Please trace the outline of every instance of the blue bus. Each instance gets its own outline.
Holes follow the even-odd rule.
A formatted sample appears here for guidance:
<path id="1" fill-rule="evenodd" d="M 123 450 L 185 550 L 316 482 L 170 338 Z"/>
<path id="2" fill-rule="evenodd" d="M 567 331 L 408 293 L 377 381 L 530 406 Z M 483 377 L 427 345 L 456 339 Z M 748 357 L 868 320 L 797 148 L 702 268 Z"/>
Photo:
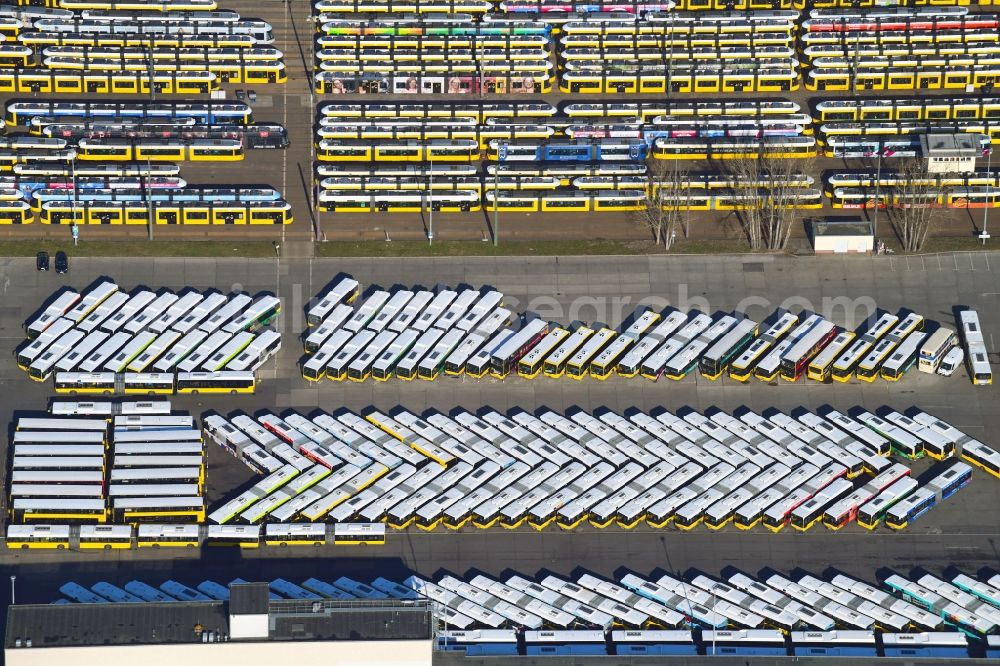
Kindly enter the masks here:
<path id="1" fill-rule="evenodd" d="M 831 631 L 813 631 L 791 632 L 792 656 L 822 656 L 871 657 L 877 656 L 877 649 L 874 633 L 870 631 L 854 630 L 835 630 Z"/>
<path id="2" fill-rule="evenodd" d="M 95 593 L 107 599 L 112 602 L 121 603 L 132 603 L 143 602 L 143 599 L 120 588 L 107 582 L 101 581 L 91 586 L 91 590 Z"/>
<path id="3" fill-rule="evenodd" d="M 710 656 L 725 655 L 750 656 L 788 656 L 788 651 L 783 632 L 773 629 L 756 629 L 752 630 L 703 630 L 701 638 L 703 654 Z"/>
<path id="4" fill-rule="evenodd" d="M 960 461 L 955 463 L 946 470 L 937 474 L 927 482 L 926 487 L 936 492 L 939 497 L 939 501 L 947 499 L 970 482 L 972 474 L 972 469 L 970 465 Z"/>
<path id="5" fill-rule="evenodd" d="M 698 655 L 697 648 L 690 631 L 686 630 L 614 630 L 611 635 L 616 654 L 621 656 L 664 655 Z"/>
<path id="6" fill-rule="evenodd" d="M 131 580 L 123 586 L 126 591 L 148 602 L 168 602 L 177 601 L 177 599 L 164 592 L 138 580 Z"/>
<path id="7" fill-rule="evenodd" d="M 226 601 L 230 600 L 230 592 L 229 588 L 211 580 L 205 580 L 197 585 L 196 589 L 200 592 L 215 600 Z"/>
<path id="8" fill-rule="evenodd" d="M 896 503 L 885 514 L 885 524 L 890 528 L 898 530 L 903 529 L 938 504 L 935 490 L 927 487 L 917 488 L 914 493 Z"/>
<path id="9" fill-rule="evenodd" d="M 319 600 L 323 598 L 318 594 L 307 590 L 302 587 L 284 579 L 278 578 L 269 583 L 270 589 L 283 597 L 290 599 L 311 600 Z"/>
<path id="10" fill-rule="evenodd" d="M 199 591 L 182 584 L 176 581 L 169 580 L 160 585 L 160 589 L 164 592 L 181 601 L 212 601 L 211 597 Z"/>
<path id="11" fill-rule="evenodd" d="M 346 600 L 355 599 L 355 596 L 327 582 L 314 578 L 309 578 L 302 583 L 302 589 L 306 590 L 320 596 L 316 598 L 322 597 L 339 600 Z"/>
<path id="12" fill-rule="evenodd" d="M 607 644 L 604 632 L 599 630 L 571 630 L 539 631 L 534 630 L 525 632 L 525 647 L 527 656 L 575 656 L 608 655 Z"/>
<path id="13" fill-rule="evenodd" d="M 69 599 L 78 603 L 108 603 L 108 599 L 74 582 L 68 582 L 59 587 L 59 592 Z"/>
<path id="14" fill-rule="evenodd" d="M 883 656 L 888 657 L 950 658 L 963 658 L 969 656 L 969 647 L 968 640 L 962 632 L 923 632 L 921 633 L 886 633 L 881 636 L 883 647 Z"/>
<path id="15" fill-rule="evenodd" d="M 519 654 L 516 630 L 510 629 L 489 629 L 487 630 L 468 630 L 444 631 L 437 635 L 437 646 L 439 650 L 448 651 L 465 651 L 466 656 L 515 656 Z"/>

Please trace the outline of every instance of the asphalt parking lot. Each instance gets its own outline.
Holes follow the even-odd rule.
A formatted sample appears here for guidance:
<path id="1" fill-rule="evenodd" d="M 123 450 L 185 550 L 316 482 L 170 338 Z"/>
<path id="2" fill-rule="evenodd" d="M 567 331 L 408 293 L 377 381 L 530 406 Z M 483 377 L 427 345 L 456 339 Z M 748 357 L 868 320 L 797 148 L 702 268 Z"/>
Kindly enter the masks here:
<path id="1" fill-rule="evenodd" d="M 16 414 L 43 409 L 52 396 L 51 385 L 32 382 L 16 367 L 12 351 L 23 339 L 22 323 L 62 284 L 83 288 L 99 276 L 111 276 L 123 287 L 183 287 L 279 291 L 284 301 L 282 353 L 262 369 L 262 382 L 256 396 L 175 398 L 174 407 L 192 413 L 296 409 L 300 411 L 405 407 L 414 411 L 491 407 L 501 410 L 546 406 L 561 411 L 573 406 L 616 410 L 693 407 L 701 412 L 711 407 L 793 410 L 798 407 L 921 407 L 994 446 L 998 445 L 997 387 L 973 387 L 963 375 L 945 379 L 913 372 L 896 384 L 735 383 L 691 377 L 679 383 L 615 378 L 604 381 L 443 378 L 433 382 L 306 383 L 298 373 L 304 304 L 341 271 L 353 275 L 365 288 L 398 284 L 492 286 L 506 293 L 507 306 L 516 311 L 531 310 L 560 324 L 579 319 L 617 325 L 639 304 L 723 311 L 741 307 L 758 320 L 780 305 L 817 309 L 842 324 L 857 325 L 874 305 L 892 311 L 905 307 L 952 326 L 954 305 L 978 307 L 991 354 L 997 353 L 1000 254 L 979 253 L 908 258 L 656 257 L 360 260 L 326 260 L 76 259 L 69 276 L 35 273 L 31 259 L 0 259 L 0 337 L 7 352 L 0 357 L 0 421 L 10 423 Z M 853 526 L 835 533 L 820 527 L 805 533 L 697 529 L 690 533 L 639 528 L 626 533 L 619 529 L 480 530 L 390 533 L 387 545 L 376 550 L 344 547 L 191 552 L 132 551 L 107 553 L 0 552 L 0 561 L 24 580 L 24 600 L 48 601 L 57 582 L 74 576 L 82 580 L 175 577 L 181 579 L 292 575 L 335 571 L 363 576 L 412 570 L 429 576 L 440 570 L 464 573 L 474 568 L 495 574 L 510 568 L 530 574 L 542 569 L 568 573 L 579 567 L 609 575 L 625 565 L 642 572 L 700 567 L 711 573 L 731 565 L 753 572 L 767 566 L 821 571 L 830 565 L 869 579 L 883 566 L 904 570 L 916 565 L 940 569 L 953 564 L 969 572 L 999 567 L 1000 482 L 977 472 L 972 484 L 903 533 L 867 532 Z M 217 448 L 209 448 L 209 506 L 250 480 L 249 470 Z"/>

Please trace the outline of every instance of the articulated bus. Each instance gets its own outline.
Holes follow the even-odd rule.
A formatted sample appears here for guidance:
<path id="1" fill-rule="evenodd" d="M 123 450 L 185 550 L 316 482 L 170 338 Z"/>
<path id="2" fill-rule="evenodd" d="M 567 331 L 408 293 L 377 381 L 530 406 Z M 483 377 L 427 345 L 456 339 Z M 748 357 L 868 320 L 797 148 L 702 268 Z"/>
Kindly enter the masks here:
<path id="1" fill-rule="evenodd" d="M 959 490 L 970 483 L 972 474 L 972 468 L 968 465 L 962 462 L 957 462 L 950 467 L 927 481 L 925 487 L 935 492 L 937 501 L 940 502 L 946 500 Z"/>
<path id="2" fill-rule="evenodd" d="M 959 313 L 959 323 L 961 331 L 962 340 L 966 348 L 966 361 L 970 377 L 974 384 L 992 384 L 992 374 L 985 348 L 984 339 L 977 312 L 973 310 L 965 310 Z"/>
<path id="3" fill-rule="evenodd" d="M 994 476 L 1000 478 L 1000 453 L 988 446 L 976 440 L 971 440 L 963 443 L 961 449 L 961 457 L 965 460 Z"/>

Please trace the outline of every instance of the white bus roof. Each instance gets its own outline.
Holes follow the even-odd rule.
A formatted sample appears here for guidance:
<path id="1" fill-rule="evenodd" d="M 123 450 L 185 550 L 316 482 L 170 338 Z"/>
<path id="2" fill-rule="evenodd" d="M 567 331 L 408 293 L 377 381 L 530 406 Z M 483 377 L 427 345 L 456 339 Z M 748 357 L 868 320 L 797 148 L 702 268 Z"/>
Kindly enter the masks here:
<path id="1" fill-rule="evenodd" d="M 106 432 L 108 425 L 106 419 L 66 418 L 38 418 L 22 417 L 17 420 L 16 425 L 17 430 L 46 430 L 91 431 Z"/>
<path id="2" fill-rule="evenodd" d="M 262 295 L 255 300 L 240 314 L 235 317 L 227 324 L 223 328 L 223 330 L 232 333 L 243 331 L 269 310 L 280 308 L 280 299 L 272 295 Z"/>
<path id="3" fill-rule="evenodd" d="M 423 310 L 426 305 L 432 300 L 434 296 L 433 292 L 425 290 L 420 290 L 415 292 L 408 302 L 389 324 L 389 329 L 399 332 L 407 331 L 412 323 Z"/>
<path id="4" fill-rule="evenodd" d="M 527 323 L 491 353 L 491 358 L 496 359 L 507 360 L 518 351 L 533 338 L 543 333 L 549 326 L 548 322 L 541 319 L 535 319 Z"/>
<path id="5" fill-rule="evenodd" d="M 226 303 L 219 308 L 200 324 L 198 328 L 210 333 L 221 332 L 223 327 L 232 319 L 245 309 L 253 301 L 249 295 L 242 293 L 233 293 L 229 297 Z"/>
<path id="6" fill-rule="evenodd" d="M 36 359 L 54 342 L 73 328 L 73 322 L 66 318 L 60 318 L 47 328 L 26 346 L 17 353 L 18 360 L 25 365 L 28 365 Z"/>
<path id="7" fill-rule="evenodd" d="M 150 290 L 142 289 L 130 295 L 127 302 L 109 317 L 100 323 L 99 328 L 109 333 L 116 333 L 141 310 L 156 299 L 156 294 Z"/>
<path id="8" fill-rule="evenodd" d="M 226 296 L 218 292 L 213 292 L 202 296 L 204 297 L 185 314 L 172 324 L 171 328 L 183 334 L 187 334 L 214 312 L 221 307 L 227 302 Z"/>
<path id="9" fill-rule="evenodd" d="M 148 365 L 160 356 L 169 347 L 181 337 L 181 333 L 172 330 L 168 330 L 158 335 L 148 347 L 127 366 L 128 371 L 140 372 L 144 371 Z"/>
<path id="10" fill-rule="evenodd" d="M 55 370 L 58 372 L 71 372 L 96 348 L 107 340 L 109 334 L 102 331 L 93 331 L 85 336 L 83 339 L 73 345 L 71 349 L 55 363 Z"/>
<path id="11" fill-rule="evenodd" d="M 180 372 L 192 372 L 196 370 L 215 352 L 224 344 L 231 339 L 232 336 L 224 331 L 218 330 L 211 333 L 196 346 L 183 360 L 176 364 L 175 369 Z"/>
<path id="12" fill-rule="evenodd" d="M 161 314 L 150 323 L 149 328 L 155 332 L 161 333 L 169 328 L 176 322 L 191 311 L 204 299 L 203 295 L 195 291 L 191 291 L 179 297 Z"/>
<path id="13" fill-rule="evenodd" d="M 179 297 L 172 292 L 166 291 L 158 295 L 149 303 L 134 317 L 127 322 L 124 327 L 124 331 L 134 334 L 138 333 L 148 327 L 153 321 L 164 313 Z"/>
<path id="14" fill-rule="evenodd" d="M 101 303 L 114 293 L 118 291 L 118 286 L 113 281 L 107 280 L 103 280 L 90 290 L 84 293 L 79 302 L 71 309 L 66 313 L 66 317 L 70 319 L 75 323 L 79 323 L 90 311 Z"/>
<path id="15" fill-rule="evenodd" d="M 36 336 L 41 333 L 55 321 L 71 309 L 81 298 L 80 294 L 72 290 L 66 289 L 43 310 L 41 314 L 27 325 L 27 331 L 30 336 Z"/>
<path id="16" fill-rule="evenodd" d="M 92 310 L 90 314 L 77 324 L 78 328 L 88 332 L 94 330 L 106 319 L 121 308 L 130 298 L 128 294 L 120 291 L 113 294 L 98 306 Z"/>
<path id="17" fill-rule="evenodd" d="M 342 304 L 356 293 L 359 287 L 358 281 L 350 277 L 344 277 L 331 287 L 320 299 L 307 310 L 307 317 L 310 323 L 314 325 L 325 318 L 337 306 Z"/>
<path id="18" fill-rule="evenodd" d="M 741 340 L 746 336 L 754 331 L 758 326 L 757 322 L 750 319 L 741 319 L 733 328 L 729 330 L 721 337 L 704 353 L 703 358 L 715 360 L 719 360 L 724 356 Z"/>
<path id="19" fill-rule="evenodd" d="M 487 291 L 480 296 L 480 291 L 475 294 L 480 297 L 471 306 L 465 315 L 455 324 L 457 328 L 469 332 L 473 331 L 482 320 L 495 308 L 501 305 L 503 300 L 503 294 L 495 290 L 487 290 Z"/>

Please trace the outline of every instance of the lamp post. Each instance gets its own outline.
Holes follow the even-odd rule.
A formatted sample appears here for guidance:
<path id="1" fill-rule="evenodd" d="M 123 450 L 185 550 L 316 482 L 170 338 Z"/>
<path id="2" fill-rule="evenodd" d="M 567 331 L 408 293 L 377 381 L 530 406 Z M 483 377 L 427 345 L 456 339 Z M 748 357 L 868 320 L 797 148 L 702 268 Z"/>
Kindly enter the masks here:
<path id="1" fill-rule="evenodd" d="M 277 241 L 272 241 L 272 245 L 275 252 L 276 287 L 275 292 L 276 297 L 280 298 L 280 252 L 281 244 Z"/>
<path id="2" fill-rule="evenodd" d="M 428 245 L 432 246 L 434 237 L 433 230 L 433 184 L 434 166 L 433 159 L 430 159 L 428 189 L 427 193 L 428 209 L 428 229 L 427 233 Z M 430 158 L 430 147 L 428 143 L 428 155 Z"/>
<path id="3" fill-rule="evenodd" d="M 493 212 L 493 246 L 498 248 L 499 240 L 499 164 L 499 159 L 494 171 Z M 501 148 L 502 152 L 506 152 L 506 148 Z M 499 158 L 499 149 L 498 156 Z"/>
<path id="4" fill-rule="evenodd" d="M 988 215 L 988 211 L 992 203 L 993 188 L 992 178 L 990 174 L 992 153 L 992 148 L 991 146 L 988 153 L 987 172 L 987 179 L 988 179 L 986 204 L 983 210 L 983 221 L 982 228 L 979 237 L 985 247 L 986 241 L 990 236 L 987 230 Z"/>
<path id="5" fill-rule="evenodd" d="M 151 160 L 147 160 L 147 169 L 145 181 L 146 192 L 143 194 L 146 198 L 147 216 L 147 223 L 148 241 L 154 241 L 154 216 L 153 201 L 149 191 L 149 179 L 152 173 Z"/>
<path id="6" fill-rule="evenodd" d="M 78 242 L 78 234 L 79 232 L 77 218 L 77 204 L 78 198 L 77 187 L 77 183 L 75 171 L 75 166 L 76 158 L 75 151 L 71 161 L 71 177 L 72 199 L 72 227 L 71 231 L 73 238 L 74 246 L 76 246 Z"/>
<path id="7" fill-rule="evenodd" d="M 10 575 L 11 591 L 11 605 L 15 605 L 15 587 L 16 575 Z"/>

